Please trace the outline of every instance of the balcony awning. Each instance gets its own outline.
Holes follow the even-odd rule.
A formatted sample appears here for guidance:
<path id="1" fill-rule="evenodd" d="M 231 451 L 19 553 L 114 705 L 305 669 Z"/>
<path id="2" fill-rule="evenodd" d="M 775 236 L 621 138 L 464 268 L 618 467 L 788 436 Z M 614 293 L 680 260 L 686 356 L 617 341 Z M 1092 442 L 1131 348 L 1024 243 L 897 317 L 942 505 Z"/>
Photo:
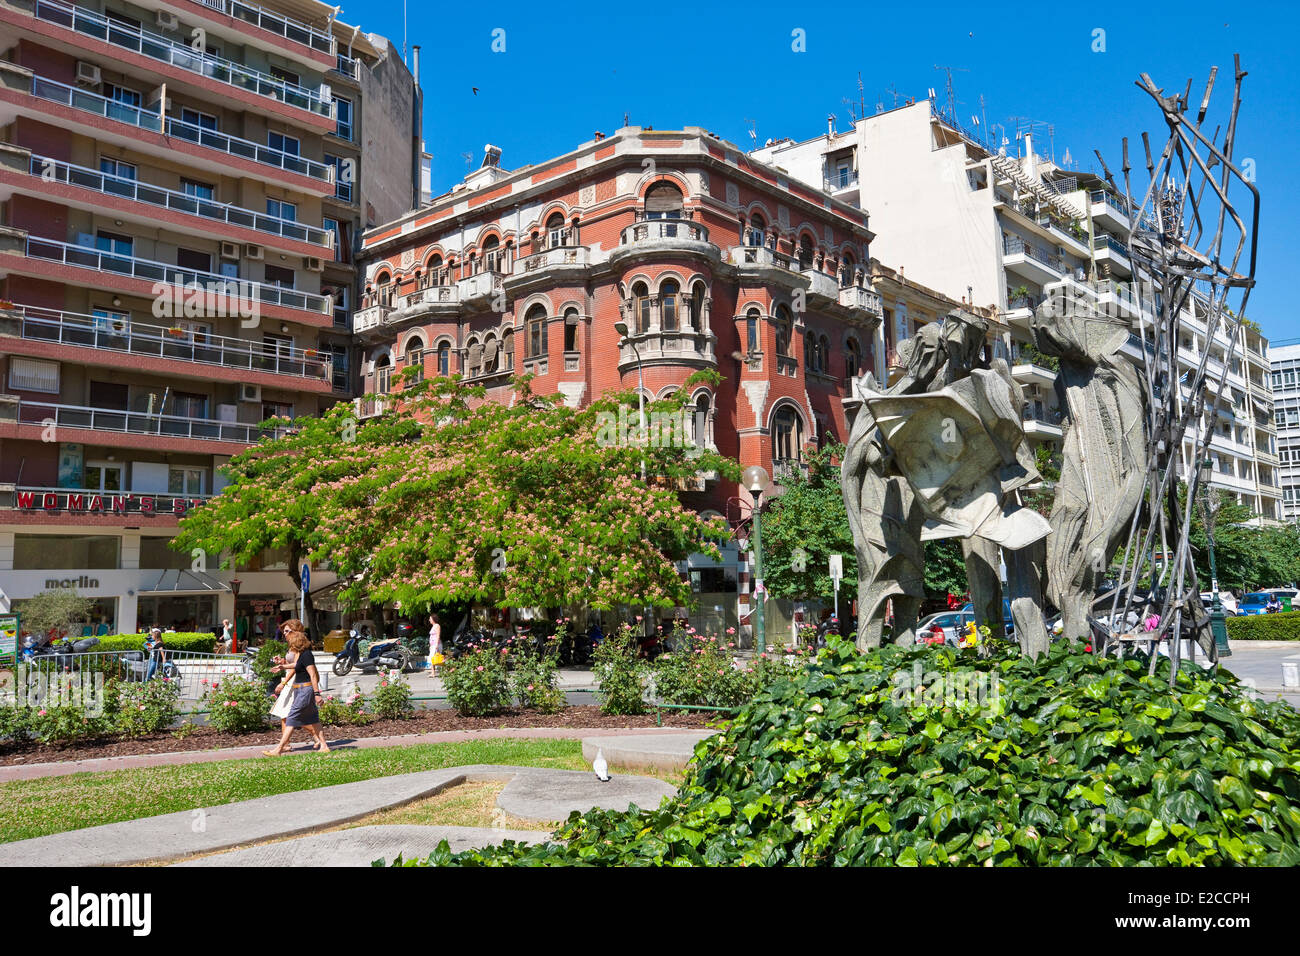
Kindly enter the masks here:
<path id="1" fill-rule="evenodd" d="M 165 593 L 172 594 L 201 594 L 223 592 L 231 592 L 229 586 L 206 573 L 197 571 L 172 569 L 163 571 L 155 583 L 150 586 L 143 586 L 137 590 L 141 594 Z"/>

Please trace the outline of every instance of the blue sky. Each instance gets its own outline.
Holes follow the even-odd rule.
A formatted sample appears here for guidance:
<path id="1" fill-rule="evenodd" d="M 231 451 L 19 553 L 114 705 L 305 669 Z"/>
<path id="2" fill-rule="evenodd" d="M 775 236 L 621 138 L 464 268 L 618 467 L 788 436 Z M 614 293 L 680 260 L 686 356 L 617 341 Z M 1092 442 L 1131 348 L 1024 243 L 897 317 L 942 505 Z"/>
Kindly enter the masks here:
<path id="1" fill-rule="evenodd" d="M 1154 146 L 1166 140 L 1155 105 L 1133 83 L 1144 70 L 1170 94 L 1193 79 L 1193 98 L 1198 101 L 1211 65 L 1220 67 L 1211 117 L 1224 118 L 1231 93 L 1233 53 L 1241 53 L 1245 79 L 1236 156 L 1253 159 L 1262 199 L 1258 282 L 1246 312 L 1275 340 L 1300 336 L 1300 317 L 1287 284 L 1300 243 L 1292 224 L 1300 215 L 1297 152 L 1300 147 L 1300 91 L 1294 42 L 1300 23 L 1300 8 L 1282 3 L 1161 3 L 1149 14 L 1142 3 L 1048 6 L 1001 14 L 988 5 L 942 3 L 846 5 L 774 3 L 623 4 L 602 9 L 583 4 L 424 5 L 411 1 L 407 10 L 406 45 L 421 45 L 426 147 L 432 153 L 434 194 L 447 190 L 467 172 L 465 152 L 476 166 L 488 141 L 503 148 L 503 165 L 511 168 L 567 152 L 599 130 L 608 133 L 628 122 L 663 129 L 697 124 L 747 148 L 751 119 L 759 137 L 806 139 L 824 131 L 827 113 L 836 112 L 841 130 L 850 122 L 846 97 L 857 103 L 860 70 L 867 113 L 894 103 L 891 87 L 903 97 L 923 98 L 933 86 L 943 101 L 946 76 L 935 65 L 953 66 L 959 118 L 979 113 L 982 94 L 987 121 L 1014 129 L 1014 116 L 1051 124 L 1058 163 L 1068 148 L 1079 169 L 1099 172 L 1092 150 L 1098 147 L 1113 171 L 1120 166 L 1120 139 L 1127 134 L 1135 166 L 1141 157 L 1140 132 L 1150 130 Z M 402 0 L 373 0 L 362 7 L 345 6 L 340 18 L 403 44 Z M 791 50 L 795 29 L 805 30 L 806 52 Z M 504 30 L 505 52 L 492 52 L 493 30 Z M 1105 51 L 1094 52 L 1094 30 L 1104 30 Z M 1041 128 L 1035 140 L 1040 153 L 1051 148 Z"/>

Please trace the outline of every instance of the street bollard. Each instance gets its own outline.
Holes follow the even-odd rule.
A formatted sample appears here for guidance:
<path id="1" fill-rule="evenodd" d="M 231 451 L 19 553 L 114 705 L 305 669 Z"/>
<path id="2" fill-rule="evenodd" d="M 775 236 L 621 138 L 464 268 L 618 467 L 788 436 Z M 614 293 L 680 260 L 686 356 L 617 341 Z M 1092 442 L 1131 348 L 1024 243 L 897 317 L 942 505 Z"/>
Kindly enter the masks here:
<path id="1" fill-rule="evenodd" d="M 1282 685 L 1283 689 L 1300 689 L 1300 662 L 1292 661 L 1287 661 L 1282 663 Z"/>

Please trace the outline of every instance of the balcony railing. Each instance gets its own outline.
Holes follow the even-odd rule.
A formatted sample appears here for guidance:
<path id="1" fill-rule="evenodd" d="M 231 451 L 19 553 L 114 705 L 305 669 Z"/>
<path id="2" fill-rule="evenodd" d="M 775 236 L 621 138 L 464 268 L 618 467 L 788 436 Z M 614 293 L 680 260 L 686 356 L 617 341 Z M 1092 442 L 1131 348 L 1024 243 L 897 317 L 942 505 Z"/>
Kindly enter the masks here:
<path id="1" fill-rule="evenodd" d="M 460 288 L 455 285 L 432 285 L 396 298 L 396 307 L 402 310 L 415 309 L 436 304 L 455 305 L 459 303 Z"/>
<path id="2" fill-rule="evenodd" d="M 0 311 L 0 334 L 11 334 L 23 339 L 251 371 L 256 371 L 329 382 L 332 375 L 332 358 L 296 348 L 281 347 L 269 348 L 259 342 L 142 323 L 110 316 L 95 316 L 57 310 L 20 307 L 10 312 Z"/>
<path id="3" fill-rule="evenodd" d="M 839 289 L 839 302 L 842 307 L 857 310 L 863 310 L 878 315 L 882 315 L 882 299 L 879 293 L 857 286 L 846 286 Z"/>
<path id="4" fill-rule="evenodd" d="M 807 293 L 811 296 L 838 302 L 839 294 L 839 284 L 836 277 L 814 268 L 806 268 L 801 271 L 811 282 Z"/>
<path id="5" fill-rule="evenodd" d="M 328 315 L 332 313 L 332 297 L 300 292 L 282 287 L 187 269 L 173 264 L 162 263 L 98 249 L 28 236 L 27 257 L 154 282 L 180 283 L 184 286 L 198 286 L 208 293 L 241 297 L 247 293 L 260 303 Z"/>
<path id="6" fill-rule="evenodd" d="M 584 267 L 590 264 L 589 248 L 585 246 L 556 246 L 516 260 L 513 271 L 515 275 L 530 274 L 538 271 L 560 266 L 573 266 Z"/>
<path id="7" fill-rule="evenodd" d="M 729 252 L 729 260 L 733 265 L 742 267 L 749 266 L 782 268 L 791 271 L 799 271 L 797 261 L 794 257 L 762 245 L 733 246 Z"/>
<path id="8" fill-rule="evenodd" d="M 43 179 L 60 182 L 182 213 L 198 216 L 231 225 L 244 227 L 288 239 L 311 243 L 329 249 L 333 247 L 333 232 L 304 224 L 213 201 L 129 179 L 122 178 L 34 154 L 30 158 L 30 173 Z"/>
<path id="9" fill-rule="evenodd" d="M 312 26 L 241 0 L 197 0 L 205 5 L 256 26 L 323 53 L 334 53 L 336 49 L 335 37 Z"/>
<path id="10" fill-rule="evenodd" d="M 52 421 L 58 428 L 77 429 L 249 444 L 255 444 L 264 434 L 271 435 L 276 429 L 263 429 L 259 426 L 201 418 L 66 405 L 21 399 L 15 403 L 0 404 L 0 422 L 8 421 L 21 425 L 44 426 Z"/>
<path id="11" fill-rule="evenodd" d="M 31 92 L 33 96 L 152 132 L 165 134 L 230 155 L 313 178 L 331 186 L 334 182 L 334 167 L 246 140 L 204 128 L 146 110 L 111 100 L 98 94 L 33 75 L 31 82 Z"/>
<path id="12" fill-rule="evenodd" d="M 1111 208 L 1121 216 L 1127 218 L 1127 213 L 1118 199 L 1105 190 L 1094 190 L 1090 192 L 1090 198 L 1093 203 L 1103 203 Z"/>
<path id="13" fill-rule="evenodd" d="M 1023 254 L 1028 258 L 1038 262 L 1057 272 L 1064 272 L 1064 265 L 1061 259 L 1056 256 L 1049 255 L 1021 238 L 1012 236 L 1007 238 L 1004 242 L 1004 255 L 1008 256 Z"/>
<path id="14" fill-rule="evenodd" d="M 36 0 L 34 13 L 36 18 L 143 55 L 160 62 L 201 75 L 211 80 L 267 97 L 327 118 L 334 116 L 333 100 L 319 91 L 310 90 L 236 63 L 192 48 L 136 26 L 110 19 L 96 12 L 57 0 Z"/>
<path id="15" fill-rule="evenodd" d="M 708 242 L 708 228 L 689 219 L 644 219 L 624 228 L 621 234 L 621 244 L 626 246 L 637 242 L 663 240 L 687 240 L 699 242 Z"/>
<path id="16" fill-rule="evenodd" d="M 1063 420 L 1062 412 L 1042 409 L 1035 409 L 1029 405 L 1022 409 L 1022 420 L 1026 422 L 1036 422 L 1057 427 L 1061 427 Z"/>
<path id="17" fill-rule="evenodd" d="M 847 177 L 831 176 L 824 177 L 824 181 L 823 190 L 832 193 L 841 190 L 855 188 L 859 185 L 859 178 L 857 172 Z"/>

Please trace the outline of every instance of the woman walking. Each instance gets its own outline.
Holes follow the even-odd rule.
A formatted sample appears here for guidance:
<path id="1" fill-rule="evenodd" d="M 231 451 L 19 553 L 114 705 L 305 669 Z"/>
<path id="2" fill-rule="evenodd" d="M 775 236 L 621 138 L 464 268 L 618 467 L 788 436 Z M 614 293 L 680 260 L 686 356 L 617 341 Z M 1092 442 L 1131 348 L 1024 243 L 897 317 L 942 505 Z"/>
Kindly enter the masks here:
<path id="1" fill-rule="evenodd" d="M 308 637 L 297 619 L 285 622 L 285 632 L 290 651 L 283 663 L 277 663 L 273 670 L 281 670 L 286 675 L 276 690 L 277 695 L 288 682 L 293 686 L 290 713 L 283 723 L 281 740 L 273 750 L 263 751 L 265 756 L 279 756 L 286 750 L 293 732 L 304 726 L 316 741 L 316 749 L 323 753 L 330 752 L 322 730 L 317 703 L 321 698 L 318 672 Z"/>

